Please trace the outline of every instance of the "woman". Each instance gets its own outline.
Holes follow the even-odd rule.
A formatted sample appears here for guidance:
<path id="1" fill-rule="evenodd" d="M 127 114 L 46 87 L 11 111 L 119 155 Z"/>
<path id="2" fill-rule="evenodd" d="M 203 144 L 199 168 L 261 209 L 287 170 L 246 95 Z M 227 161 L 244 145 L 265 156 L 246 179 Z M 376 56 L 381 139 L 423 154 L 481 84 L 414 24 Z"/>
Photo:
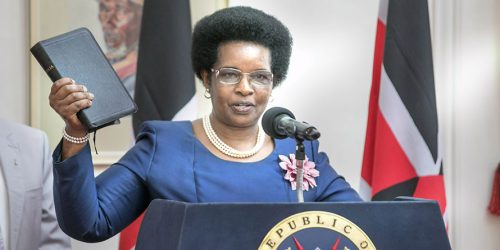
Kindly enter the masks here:
<path id="1" fill-rule="evenodd" d="M 260 11 L 247 7 L 235 7 L 221 10 L 203 19 L 196 25 L 193 35 L 192 57 L 194 69 L 206 89 L 205 96 L 211 99 L 213 110 L 209 116 L 190 122 L 151 121 L 144 124 L 134 147 L 127 152 L 119 162 L 114 164 L 95 179 L 86 129 L 76 117 L 76 111 L 91 106 L 94 96 L 82 86 L 67 78 L 56 81 L 52 88 L 49 98 L 53 109 L 65 120 L 64 138 L 54 152 L 55 196 L 57 214 L 62 229 L 73 238 L 88 242 L 104 240 L 119 232 L 145 210 L 151 200 L 158 198 L 189 202 L 296 202 L 294 187 L 295 183 L 290 168 L 294 160 L 288 157 L 295 152 L 295 140 L 273 140 L 264 134 L 257 124 L 266 107 L 273 89 L 285 78 L 290 57 L 292 40 L 288 29 L 276 19 Z M 306 143 L 306 153 L 309 160 L 305 165 L 306 170 L 304 201 L 359 201 L 359 197 L 346 181 L 332 169 L 325 154 L 317 152 L 318 142 Z"/>

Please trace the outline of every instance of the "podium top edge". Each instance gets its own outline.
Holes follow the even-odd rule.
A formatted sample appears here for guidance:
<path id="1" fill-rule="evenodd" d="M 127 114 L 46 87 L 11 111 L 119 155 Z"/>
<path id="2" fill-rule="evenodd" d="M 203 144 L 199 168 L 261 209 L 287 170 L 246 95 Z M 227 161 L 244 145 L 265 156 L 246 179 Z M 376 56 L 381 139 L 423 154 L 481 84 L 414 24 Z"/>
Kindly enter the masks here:
<path id="1" fill-rule="evenodd" d="M 433 200 L 423 199 L 408 199 L 398 199 L 391 201 L 353 201 L 331 202 L 304 202 L 300 203 L 296 202 L 203 202 L 195 203 L 178 201 L 163 199 L 155 199 L 150 203 L 167 203 L 180 205 L 193 206 L 197 206 L 226 205 L 224 206 L 231 205 L 239 206 L 244 205 L 260 205 L 264 206 L 287 205 L 295 205 L 302 204 L 307 205 L 330 204 L 335 204 L 339 205 L 343 204 L 348 205 L 355 205 L 353 204 L 363 205 L 372 204 L 370 205 L 381 204 L 379 205 L 388 204 L 386 205 L 395 204 L 432 204 L 438 205 L 437 201 Z"/>

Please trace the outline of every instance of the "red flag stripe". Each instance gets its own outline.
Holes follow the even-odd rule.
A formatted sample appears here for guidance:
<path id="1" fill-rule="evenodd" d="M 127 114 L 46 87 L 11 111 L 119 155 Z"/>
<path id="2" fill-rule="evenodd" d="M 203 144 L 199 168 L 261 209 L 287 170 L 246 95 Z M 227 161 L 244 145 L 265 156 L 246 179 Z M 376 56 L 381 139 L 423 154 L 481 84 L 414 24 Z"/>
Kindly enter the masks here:
<path id="1" fill-rule="evenodd" d="M 135 248 L 137 237 L 143 217 L 144 217 L 144 213 L 133 222 L 123 230 L 121 231 L 119 241 L 119 250 L 130 250 Z"/>
<path id="2" fill-rule="evenodd" d="M 419 178 L 419 179 L 414 195 L 414 197 L 429 199 L 438 201 L 442 214 L 445 214 L 446 204 L 444 183 L 444 179 L 442 175 L 437 175 L 433 176 L 427 176 Z"/>
<path id="3" fill-rule="evenodd" d="M 365 144 L 363 160 L 362 174 L 362 178 L 367 184 L 365 187 L 371 186 L 372 169 L 371 167 L 373 163 L 374 153 L 373 151 L 375 142 L 375 132 L 377 125 L 376 121 L 379 111 L 378 103 L 379 99 L 380 77 L 381 73 L 384 48 L 385 34 L 386 30 L 383 22 L 380 18 L 377 22 L 377 26 L 375 50 L 375 56 L 373 70 L 372 86 L 371 88 L 369 104 L 367 128 L 365 140 Z M 365 191 L 361 190 L 361 195 L 368 200 L 371 196 L 371 191 L 369 190 Z"/>
<path id="4" fill-rule="evenodd" d="M 389 126 L 382 115 L 380 113 L 377 118 L 377 126 L 375 138 L 374 152 L 375 156 L 373 161 L 372 170 L 375 174 L 371 177 L 372 181 L 372 196 L 380 191 L 389 187 L 417 176 L 414 168 L 408 159 L 405 153 L 400 146 Z"/>

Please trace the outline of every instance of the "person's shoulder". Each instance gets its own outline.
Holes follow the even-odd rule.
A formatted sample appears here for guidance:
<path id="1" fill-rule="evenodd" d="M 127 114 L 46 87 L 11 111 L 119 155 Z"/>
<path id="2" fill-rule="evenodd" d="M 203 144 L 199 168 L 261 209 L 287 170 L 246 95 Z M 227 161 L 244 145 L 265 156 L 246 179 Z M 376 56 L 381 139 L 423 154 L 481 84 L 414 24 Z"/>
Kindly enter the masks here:
<path id="1" fill-rule="evenodd" d="M 147 121 L 142 124 L 142 128 L 140 133 L 139 133 L 136 141 L 150 142 L 157 146 L 162 148 L 166 146 L 171 149 L 171 147 L 178 148 L 183 148 L 183 146 L 191 145 L 194 141 L 194 135 L 192 127 L 192 123 L 189 121 Z"/>
<path id="2" fill-rule="evenodd" d="M 191 121 L 172 121 L 156 120 L 152 120 L 150 121 L 145 121 L 142 126 L 145 127 L 150 127 L 160 129 L 162 129 L 177 128 L 182 127 L 191 126 Z"/>
<path id="3" fill-rule="evenodd" d="M 190 133 L 191 130 L 192 132 L 192 125 L 191 121 L 170 121 L 154 120 L 152 121 L 147 121 L 142 124 L 141 131 L 153 131 L 156 133 L 166 133 L 173 134 L 186 133 Z"/>
<path id="4" fill-rule="evenodd" d="M 35 128 L 29 126 L 21 123 L 0 119 L 0 129 L 1 133 L 7 136 L 11 134 L 14 134 L 15 136 L 22 137 L 34 138 L 35 137 L 37 138 L 46 136 L 45 135 L 45 134 L 42 130 Z"/>

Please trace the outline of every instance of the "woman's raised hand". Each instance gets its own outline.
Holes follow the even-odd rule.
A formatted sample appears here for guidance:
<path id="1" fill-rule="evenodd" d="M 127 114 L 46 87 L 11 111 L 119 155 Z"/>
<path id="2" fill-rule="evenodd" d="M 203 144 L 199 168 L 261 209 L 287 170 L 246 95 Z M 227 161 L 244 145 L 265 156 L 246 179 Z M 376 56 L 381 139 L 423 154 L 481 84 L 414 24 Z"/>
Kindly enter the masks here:
<path id="1" fill-rule="evenodd" d="M 49 102 L 54 111 L 57 112 L 66 123 L 66 130 L 69 135 L 80 136 L 87 133 L 87 128 L 77 117 L 77 112 L 83 109 L 90 107 L 94 98 L 94 95 L 88 91 L 84 85 L 78 84 L 72 79 L 65 77 L 54 82 L 51 88 L 51 91 L 49 95 Z"/>

